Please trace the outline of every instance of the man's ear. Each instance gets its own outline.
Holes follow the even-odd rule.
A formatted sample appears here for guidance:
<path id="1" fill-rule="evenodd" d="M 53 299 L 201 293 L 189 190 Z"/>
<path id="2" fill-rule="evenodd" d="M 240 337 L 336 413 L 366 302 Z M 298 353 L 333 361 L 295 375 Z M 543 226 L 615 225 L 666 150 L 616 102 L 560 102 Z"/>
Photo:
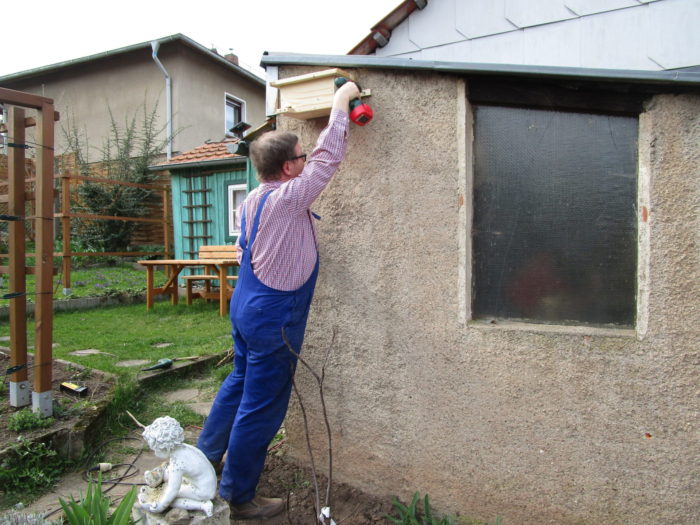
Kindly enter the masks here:
<path id="1" fill-rule="evenodd" d="M 282 174 L 285 179 L 291 176 L 291 161 L 285 161 L 282 166 L 281 171 Z"/>

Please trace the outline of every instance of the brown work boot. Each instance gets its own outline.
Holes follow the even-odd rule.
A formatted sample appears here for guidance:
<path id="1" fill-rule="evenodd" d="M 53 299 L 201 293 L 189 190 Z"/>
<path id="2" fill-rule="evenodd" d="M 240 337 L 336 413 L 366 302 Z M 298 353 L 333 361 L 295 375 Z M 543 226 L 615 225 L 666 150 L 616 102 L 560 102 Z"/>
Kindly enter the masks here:
<path id="1" fill-rule="evenodd" d="M 231 518 L 240 520 L 245 519 L 266 519 L 274 516 L 282 512 L 285 507 L 284 501 L 280 498 L 267 498 L 259 496 L 255 496 L 251 501 L 240 504 L 229 504 L 231 512 Z"/>

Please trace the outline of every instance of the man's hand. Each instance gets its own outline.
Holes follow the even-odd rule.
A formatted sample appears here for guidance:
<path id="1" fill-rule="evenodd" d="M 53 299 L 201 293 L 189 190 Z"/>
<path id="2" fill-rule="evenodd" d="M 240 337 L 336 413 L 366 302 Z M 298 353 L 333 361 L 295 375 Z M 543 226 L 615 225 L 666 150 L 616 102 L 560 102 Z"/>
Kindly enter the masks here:
<path id="1" fill-rule="evenodd" d="M 348 81 L 337 90 L 334 96 L 333 105 L 333 109 L 339 109 L 349 114 L 349 102 L 354 99 L 360 97 L 360 92 L 356 84 L 352 81 Z"/>

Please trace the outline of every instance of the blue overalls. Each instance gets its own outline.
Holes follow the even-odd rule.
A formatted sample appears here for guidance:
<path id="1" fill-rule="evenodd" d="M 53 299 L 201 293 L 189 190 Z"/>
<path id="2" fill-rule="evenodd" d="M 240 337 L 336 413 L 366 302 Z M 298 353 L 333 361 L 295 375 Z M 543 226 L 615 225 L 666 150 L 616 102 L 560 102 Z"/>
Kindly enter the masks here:
<path id="1" fill-rule="evenodd" d="M 261 213 L 270 192 L 261 198 L 256 212 L 249 242 L 246 238 L 245 214 L 243 214 L 240 245 L 242 254 L 239 276 L 230 304 L 230 314 L 234 344 L 234 369 L 222 384 L 198 441 L 198 446 L 210 460 L 216 463 L 228 452 L 219 489 L 222 498 L 234 504 L 241 504 L 253 499 L 258 481 L 263 468 L 269 444 L 283 422 L 288 405 L 297 358 L 285 346 L 281 333 L 283 327 L 287 338 L 296 352 L 300 352 L 319 267 L 318 259 L 311 275 L 304 285 L 293 291 L 281 291 L 266 286 L 255 276 L 251 263 L 251 249 L 256 237 Z"/>

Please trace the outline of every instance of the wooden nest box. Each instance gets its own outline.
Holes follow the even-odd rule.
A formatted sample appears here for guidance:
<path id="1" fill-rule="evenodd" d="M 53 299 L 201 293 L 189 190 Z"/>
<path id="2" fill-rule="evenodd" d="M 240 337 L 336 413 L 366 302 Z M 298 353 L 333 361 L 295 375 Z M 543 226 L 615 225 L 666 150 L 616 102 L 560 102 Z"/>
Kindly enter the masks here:
<path id="1" fill-rule="evenodd" d="M 354 76 L 350 73 L 341 69 L 335 68 L 327 70 L 288 78 L 281 80 L 270 82 L 270 86 L 279 89 L 279 105 L 275 113 L 301 119 L 310 119 L 330 115 L 335 89 L 334 81 L 336 77 L 344 77 L 354 81 Z M 362 90 L 361 96 L 367 96 L 371 94 L 369 90 Z"/>

